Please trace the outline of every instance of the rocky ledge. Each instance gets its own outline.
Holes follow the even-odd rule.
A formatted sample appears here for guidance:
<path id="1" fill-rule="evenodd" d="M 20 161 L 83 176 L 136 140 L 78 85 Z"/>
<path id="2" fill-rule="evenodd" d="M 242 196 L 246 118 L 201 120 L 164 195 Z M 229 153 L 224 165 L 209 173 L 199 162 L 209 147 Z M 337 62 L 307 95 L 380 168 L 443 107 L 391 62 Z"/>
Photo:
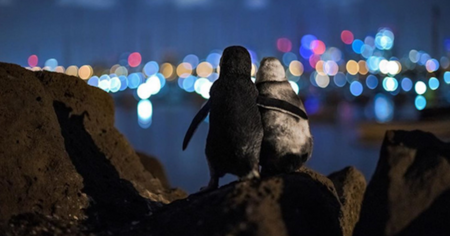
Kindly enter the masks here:
<path id="1" fill-rule="evenodd" d="M 0 63 L 0 200 L 0 233 L 7 235 L 328 235 L 370 235 L 448 235 L 450 215 L 450 144 L 442 142 L 432 134 L 419 131 L 388 131 L 381 148 L 380 157 L 376 170 L 366 189 L 366 181 L 361 173 L 353 167 L 347 167 L 328 176 L 324 176 L 306 167 L 297 173 L 269 177 L 263 179 L 231 183 L 211 192 L 198 193 L 187 196 L 182 190 L 170 187 L 158 161 L 136 153 L 121 134 L 114 128 L 114 107 L 111 96 L 75 77 L 45 71 L 33 72 L 16 65 Z"/>

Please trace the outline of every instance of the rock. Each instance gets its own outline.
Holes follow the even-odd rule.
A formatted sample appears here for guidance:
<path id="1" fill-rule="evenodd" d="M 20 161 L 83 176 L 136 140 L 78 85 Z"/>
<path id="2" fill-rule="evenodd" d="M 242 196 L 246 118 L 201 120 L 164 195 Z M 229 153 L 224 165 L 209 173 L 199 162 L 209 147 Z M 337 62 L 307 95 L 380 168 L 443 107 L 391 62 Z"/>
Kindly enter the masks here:
<path id="1" fill-rule="evenodd" d="M 120 222 L 126 222 L 143 217 L 162 204 L 186 196 L 182 191 L 166 189 L 157 178 L 145 170 L 136 154 L 123 136 L 114 128 L 114 108 L 112 98 L 106 92 L 88 85 L 81 79 L 63 74 L 44 71 L 33 72 L 12 64 L 0 63 L 0 127 L 0 190 L 0 225 L 13 215 L 31 212 L 40 213 L 44 215 L 56 215 L 61 219 L 71 219 L 75 217 L 91 225 L 99 226 L 114 225 L 118 227 Z"/>
<path id="2" fill-rule="evenodd" d="M 442 142 L 432 134 L 416 130 L 417 131 L 387 131 L 381 150 L 380 158 L 374 174 L 367 188 L 363 202 L 359 221 L 356 226 L 354 232 L 355 236 L 363 235 L 367 236 L 374 235 L 380 236 L 385 235 L 448 235 L 450 228 L 448 221 L 450 217 L 450 144 Z"/>
<path id="3" fill-rule="evenodd" d="M 156 213 L 147 221 L 142 223 L 141 232 L 149 232 L 153 235 L 277 235 L 325 235 L 329 236 L 338 235 L 343 235 L 339 220 L 341 213 L 341 207 L 332 182 L 325 177 L 310 170 L 303 170 L 303 172 L 266 178 L 261 180 L 254 180 L 242 182 L 234 182 L 211 192 L 193 194 L 186 199 L 176 201 L 166 206 Z M 135 235 L 141 235 L 137 231 Z"/>
<path id="4" fill-rule="evenodd" d="M 170 189 L 170 184 L 164 168 L 162 164 L 156 157 L 146 154 L 140 152 L 136 152 L 136 153 L 139 157 L 142 164 L 147 171 L 153 174 L 153 176 L 159 180 L 163 187 Z"/>
<path id="5" fill-rule="evenodd" d="M 328 177 L 334 184 L 340 201 L 342 205 L 342 211 L 343 215 L 340 219 L 343 232 L 345 236 L 352 236 L 355 225 L 358 221 L 364 194 L 366 187 L 366 181 L 364 175 L 354 167 L 347 167 L 342 170 L 331 174 Z"/>

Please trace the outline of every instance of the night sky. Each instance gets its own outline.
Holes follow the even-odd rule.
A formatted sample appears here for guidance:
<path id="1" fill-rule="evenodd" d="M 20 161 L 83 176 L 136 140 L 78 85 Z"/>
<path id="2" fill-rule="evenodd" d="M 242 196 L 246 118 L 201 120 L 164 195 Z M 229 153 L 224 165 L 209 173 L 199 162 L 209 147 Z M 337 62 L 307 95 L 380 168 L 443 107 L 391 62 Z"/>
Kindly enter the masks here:
<path id="1" fill-rule="evenodd" d="M 379 27 L 390 27 L 395 35 L 394 53 L 401 57 L 411 49 L 424 50 L 434 57 L 440 57 L 444 52 L 444 39 L 450 38 L 450 13 L 450 2 L 446 0 L 392 0 L 347 0 L 283 1 L 283 3 L 271 0 L 218 1 L 204 0 L 160 0 L 132 1 L 104 0 L 64 0 L 42 1 L 24 0 L 20 1 L 0 0 L 0 61 L 11 62 L 26 66 L 28 56 L 35 54 L 39 56 L 42 64 L 49 58 L 56 58 L 61 65 L 103 64 L 108 67 L 116 63 L 121 53 L 137 51 L 142 53 L 144 61 L 149 60 L 163 61 L 169 59 L 180 60 L 190 52 L 204 58 L 212 49 L 221 49 L 232 44 L 241 44 L 254 51 L 260 56 L 277 55 L 276 40 L 281 37 L 289 38 L 292 42 L 294 52 L 299 50 L 301 36 L 308 34 L 313 34 L 330 46 L 341 47 L 340 32 L 346 29 L 352 31 L 356 38 L 364 39 L 366 35 L 375 35 Z M 438 36 L 436 40 L 439 55 L 433 55 L 432 41 L 432 10 L 433 6 L 440 11 L 437 21 Z"/>

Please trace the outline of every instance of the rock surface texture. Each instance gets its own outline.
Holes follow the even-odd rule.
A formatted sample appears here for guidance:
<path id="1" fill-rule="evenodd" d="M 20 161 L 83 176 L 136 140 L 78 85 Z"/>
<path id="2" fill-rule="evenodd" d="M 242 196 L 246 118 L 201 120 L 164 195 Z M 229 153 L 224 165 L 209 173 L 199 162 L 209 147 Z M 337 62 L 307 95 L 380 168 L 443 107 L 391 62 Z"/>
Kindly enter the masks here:
<path id="1" fill-rule="evenodd" d="M 367 188 L 361 211 L 360 220 L 356 226 L 354 236 L 366 236 L 375 235 L 379 236 L 404 235 L 430 235 L 437 236 L 450 234 L 450 144 L 442 142 L 432 134 L 420 131 L 388 131 L 383 143 L 377 168 Z"/>
<path id="2" fill-rule="evenodd" d="M 96 88 L 89 86 L 81 79 L 63 74 L 43 71 L 33 72 L 13 64 L 0 63 L 0 138 L 0 225 L 4 225 L 11 216 L 26 213 L 39 213 L 45 215 L 51 215 L 63 220 L 82 220 L 91 227 L 117 227 L 122 222 L 140 219 L 162 204 L 184 196 L 183 191 L 164 188 L 158 179 L 144 169 L 138 157 L 126 140 L 114 127 L 114 107 L 112 99 L 108 94 Z"/>

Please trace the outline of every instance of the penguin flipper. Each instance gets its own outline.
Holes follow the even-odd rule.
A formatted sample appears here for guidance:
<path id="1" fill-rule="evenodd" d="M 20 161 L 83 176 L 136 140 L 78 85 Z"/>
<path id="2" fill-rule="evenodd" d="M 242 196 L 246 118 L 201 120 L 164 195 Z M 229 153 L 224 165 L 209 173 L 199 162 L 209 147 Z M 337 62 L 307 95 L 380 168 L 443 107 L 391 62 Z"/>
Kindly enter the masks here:
<path id="1" fill-rule="evenodd" d="M 306 112 L 305 112 L 296 106 L 288 102 L 281 100 L 262 96 L 258 96 L 257 101 L 257 105 L 266 109 L 276 110 L 287 113 L 298 118 L 302 118 L 306 120 L 308 119 Z"/>
<path id="2" fill-rule="evenodd" d="M 207 116 L 210 110 L 210 100 L 208 100 L 199 111 L 193 119 L 186 133 L 183 141 L 183 145 L 182 150 L 185 150 L 189 142 L 198 126 Z"/>

